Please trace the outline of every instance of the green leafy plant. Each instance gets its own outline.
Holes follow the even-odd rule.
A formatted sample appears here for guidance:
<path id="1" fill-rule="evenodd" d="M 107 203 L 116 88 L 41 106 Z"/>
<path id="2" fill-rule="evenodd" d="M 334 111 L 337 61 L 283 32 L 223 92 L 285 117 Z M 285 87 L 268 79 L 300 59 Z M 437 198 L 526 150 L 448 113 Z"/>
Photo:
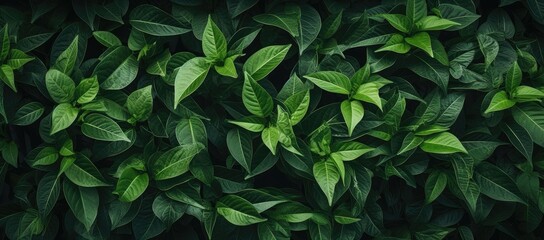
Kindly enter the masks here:
<path id="1" fill-rule="evenodd" d="M 468 1 L 464 0 L 333 1 L 181 0 L 161 1 L 129 0 L 45 1 L 30 0 L 0 2 L 0 189 L 0 228 L 8 239 L 197 239 L 537 239 L 543 236 L 544 189 L 541 183 L 544 176 L 544 2 L 537 0 Z"/>

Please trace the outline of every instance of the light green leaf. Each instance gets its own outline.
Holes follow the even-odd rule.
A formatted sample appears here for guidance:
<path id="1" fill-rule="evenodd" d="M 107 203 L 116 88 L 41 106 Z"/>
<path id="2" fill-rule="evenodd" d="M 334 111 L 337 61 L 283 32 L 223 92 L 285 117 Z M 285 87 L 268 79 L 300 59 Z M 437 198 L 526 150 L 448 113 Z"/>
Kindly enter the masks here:
<path id="1" fill-rule="evenodd" d="M 133 28 L 145 33 L 156 36 L 170 36 L 179 35 L 191 31 L 187 27 L 170 15 L 162 10 L 152 5 L 146 4 L 142 4 L 133 9 L 130 14 L 129 20 Z"/>
<path id="2" fill-rule="evenodd" d="M 329 206 L 332 206 L 333 199 L 334 195 L 335 185 L 339 182 L 340 178 L 340 173 L 336 165 L 332 159 L 328 159 L 328 160 L 315 163 L 313 167 L 313 173 L 316 180 L 322 191 L 324 192 L 328 202 Z"/>
<path id="3" fill-rule="evenodd" d="M 516 61 L 507 72 L 505 80 L 505 86 L 506 90 L 508 93 L 512 93 L 514 89 L 520 85 L 522 78 L 522 72 L 519 65 L 518 65 L 517 61 Z"/>
<path id="4" fill-rule="evenodd" d="M 291 46 L 290 44 L 286 45 L 278 45 L 268 46 L 261 49 L 256 52 L 247 59 L 243 67 L 243 71 L 248 73 L 255 81 L 259 81 L 265 77 L 271 72 L 282 62 L 285 57 Z"/>
<path id="5" fill-rule="evenodd" d="M 96 76 L 95 76 L 81 80 L 77 87 L 75 88 L 74 99 L 75 97 L 77 103 L 82 104 L 88 103 L 94 100 L 98 93 L 99 89 L 99 85 L 98 80 Z"/>
<path id="6" fill-rule="evenodd" d="M 298 123 L 303 119 L 307 112 L 310 104 L 310 93 L 307 89 L 306 91 L 301 91 L 290 96 L 284 101 L 285 106 L 288 108 L 291 114 L 290 115 L 291 125 L 295 125 Z"/>
<path id="7" fill-rule="evenodd" d="M 485 110 L 485 114 L 489 113 L 503 110 L 508 109 L 512 107 L 516 104 L 516 102 L 510 99 L 506 91 L 503 90 L 496 93 L 495 94 L 491 100 L 491 101 L 487 109 Z"/>
<path id="8" fill-rule="evenodd" d="M 403 39 L 409 44 L 422 50 L 426 52 L 429 56 L 434 57 L 430 35 L 426 32 L 420 32 L 410 36 Z"/>
<path id="9" fill-rule="evenodd" d="M 370 83 L 365 83 L 359 86 L 353 98 L 356 99 L 376 105 L 381 111 L 382 109 L 382 102 L 379 93 L 380 84 L 375 82 L 368 82 Z"/>
<path id="10" fill-rule="evenodd" d="M 217 70 L 215 71 L 221 75 L 233 78 L 238 78 L 238 74 L 234 62 L 235 59 L 241 55 L 234 55 L 226 58 L 225 59 L 222 66 L 216 65 L 214 65 L 214 69 Z"/>
<path id="11" fill-rule="evenodd" d="M 153 109 L 153 105 L 152 86 L 150 85 L 139 89 L 131 93 L 128 97 L 126 103 L 128 112 L 130 113 L 135 120 L 139 121 L 143 121 L 147 119 L 150 115 Z"/>
<path id="12" fill-rule="evenodd" d="M 413 22 L 407 16 L 399 14 L 382 14 L 378 16 L 382 17 L 388 22 L 395 28 L 400 31 L 404 33 L 408 33 L 412 30 Z"/>
<path id="13" fill-rule="evenodd" d="M 461 143 L 456 136 L 448 132 L 443 132 L 431 136 L 425 139 L 420 145 L 421 149 L 426 152 L 440 154 L 450 154 L 459 152 L 464 153 L 468 153 L 464 147 Z"/>
<path id="14" fill-rule="evenodd" d="M 515 87 L 511 93 L 511 97 L 517 101 L 518 102 L 522 102 L 535 101 L 540 102 L 541 99 L 544 98 L 544 92 L 535 88 L 528 86 L 527 86 L 521 85 L 523 86 L 519 86 Z"/>
<path id="15" fill-rule="evenodd" d="M 147 188 L 149 183 L 149 179 L 148 174 L 144 172 L 140 172 L 132 168 L 126 168 L 122 173 L 116 185 L 115 190 L 113 193 L 118 195 L 120 201 L 127 202 L 131 202 L 135 200 L 142 195 Z"/>
<path id="16" fill-rule="evenodd" d="M 17 92 L 17 90 L 15 84 L 15 79 L 13 70 L 11 66 L 6 64 L 4 64 L 0 66 L 0 79 L 14 91 Z"/>
<path id="17" fill-rule="evenodd" d="M 245 71 L 244 78 L 244 83 L 242 91 L 242 97 L 243 103 L 247 110 L 251 113 L 260 117 L 266 117 L 272 113 L 274 105 L 273 100 L 269 93 Z"/>
<path id="18" fill-rule="evenodd" d="M 228 221 L 233 224 L 237 226 L 246 226 L 266 221 L 267 219 L 262 217 L 251 203 L 245 199 L 241 197 L 234 195 L 227 195 L 218 200 L 217 205 L 216 204 L 217 213 L 224 217 Z"/>
<path id="19" fill-rule="evenodd" d="M 411 46 L 407 43 L 405 41 L 403 36 L 399 34 L 393 34 L 387 41 L 384 45 L 375 51 L 376 52 L 390 51 L 395 53 L 404 54 L 408 52 L 411 48 Z"/>
<path id="20" fill-rule="evenodd" d="M 10 52 L 9 59 L 5 62 L 14 70 L 15 70 L 19 69 L 29 62 L 34 60 L 35 58 L 28 55 L 22 51 L 17 49 L 12 49 Z"/>
<path id="21" fill-rule="evenodd" d="M 438 16 L 426 16 L 418 22 L 416 22 L 416 28 L 421 31 L 430 31 L 445 30 L 452 27 L 459 26 L 462 24 L 447 19 L 436 17 Z"/>
<path id="22" fill-rule="evenodd" d="M 175 79 L 174 92 L 174 108 L 176 108 L 180 101 L 187 97 L 191 94 L 198 89 L 203 82 L 206 77 L 209 70 L 211 66 L 205 58 L 199 57 L 195 57 L 186 62 L 181 66 L 177 72 Z"/>
<path id="23" fill-rule="evenodd" d="M 161 154 L 155 161 L 151 169 L 155 180 L 161 180 L 170 179 L 178 176 L 188 171 L 189 171 L 189 165 L 192 159 L 199 153 L 204 149 L 204 145 L 199 143 L 195 144 L 191 144 L 179 146 L 173 148 Z"/>
<path id="24" fill-rule="evenodd" d="M 46 74 L 45 79 L 46 87 L 51 97 L 55 102 L 60 103 L 67 103 L 73 100 L 74 95 L 75 91 L 75 84 L 73 80 L 67 75 L 60 71 L 55 69 L 50 69 Z"/>
<path id="25" fill-rule="evenodd" d="M 350 161 L 354 160 L 365 154 L 375 149 L 359 142 L 343 142 L 341 143 L 337 143 L 332 146 L 332 150 L 331 157 L 335 158 L 339 158 L 344 161 Z"/>
<path id="26" fill-rule="evenodd" d="M 350 81 L 348 77 L 342 73 L 337 72 L 333 71 L 321 71 L 319 72 L 315 72 L 305 76 L 304 77 L 322 89 L 329 92 L 347 95 L 350 94 L 351 89 L 351 85 Z"/>
<path id="27" fill-rule="evenodd" d="M 112 119 L 101 114 L 96 113 L 92 113 L 84 117 L 83 123 L 81 127 L 81 132 L 86 136 L 90 138 L 102 141 L 123 141 L 130 142 L 130 141 L 118 124 Z"/>
<path id="28" fill-rule="evenodd" d="M 353 130 L 362 119 L 364 115 L 364 110 L 363 106 L 360 102 L 356 100 L 352 101 L 348 100 L 344 100 L 341 104 L 341 112 L 348 129 L 348 135 L 351 136 L 353 132 Z"/>
<path id="29" fill-rule="evenodd" d="M 222 60 L 226 57 L 227 53 L 227 43 L 224 35 L 219 28 L 213 21 L 210 14 L 208 16 L 208 20 L 202 36 L 202 48 L 204 53 L 206 57 L 217 61 Z"/>
<path id="30" fill-rule="evenodd" d="M 228 120 L 229 123 L 236 125 L 243 128 L 244 129 L 253 132 L 261 132 L 265 127 L 265 120 L 262 118 L 255 116 L 250 116 L 235 120 Z"/>
<path id="31" fill-rule="evenodd" d="M 280 136 L 281 132 L 275 127 L 271 126 L 267 128 L 264 128 L 261 134 L 261 138 L 266 147 L 271 151 L 274 156 L 276 153 L 276 148 L 279 141 Z"/>
<path id="32" fill-rule="evenodd" d="M 71 104 L 67 103 L 61 103 L 55 107 L 52 113 L 50 136 L 71 126 L 77 117 L 78 113 L 78 109 L 72 106 Z"/>

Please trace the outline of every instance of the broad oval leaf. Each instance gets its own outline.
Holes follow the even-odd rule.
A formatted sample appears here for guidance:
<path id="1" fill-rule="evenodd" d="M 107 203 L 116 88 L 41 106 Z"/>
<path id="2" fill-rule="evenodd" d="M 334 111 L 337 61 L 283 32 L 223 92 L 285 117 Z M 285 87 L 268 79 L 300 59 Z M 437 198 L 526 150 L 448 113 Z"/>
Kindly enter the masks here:
<path id="1" fill-rule="evenodd" d="M 231 223 L 238 226 L 246 226 L 266 221 L 267 219 L 262 217 L 251 203 L 245 199 L 241 197 L 234 195 L 227 195 L 220 199 L 217 203 L 216 208 L 218 213 Z"/>

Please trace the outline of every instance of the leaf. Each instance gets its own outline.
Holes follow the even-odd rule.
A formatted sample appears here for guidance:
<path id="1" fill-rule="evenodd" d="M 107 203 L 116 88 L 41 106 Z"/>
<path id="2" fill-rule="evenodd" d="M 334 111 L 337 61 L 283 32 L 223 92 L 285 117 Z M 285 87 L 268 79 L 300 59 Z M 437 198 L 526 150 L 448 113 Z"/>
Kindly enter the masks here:
<path id="1" fill-rule="evenodd" d="M 248 10 L 253 6 L 258 3 L 258 0 L 230 0 L 232 1 L 227 1 L 227 4 L 228 10 L 232 18 L 236 17 L 242 13 Z"/>
<path id="2" fill-rule="evenodd" d="M 268 127 L 263 129 L 261 134 L 261 138 L 266 147 L 270 150 L 273 155 L 276 155 L 276 148 L 279 141 L 280 136 L 281 132 L 280 130 L 273 126 Z"/>
<path id="3" fill-rule="evenodd" d="M 36 154 L 35 156 L 27 157 L 32 162 L 32 166 L 49 165 L 50 165 L 56 162 L 59 156 L 58 150 L 52 147 L 44 147 L 42 148 L 37 148 L 34 150 L 39 150 Z"/>
<path id="4" fill-rule="evenodd" d="M 368 83 L 364 83 L 360 85 L 357 89 L 353 98 L 356 99 L 376 105 L 381 111 L 382 109 L 382 103 L 381 99 L 379 95 L 380 84 L 379 84 L 375 82 L 370 82 Z"/>
<path id="5" fill-rule="evenodd" d="M 175 131 L 175 135 L 177 140 L 180 145 L 195 144 L 199 143 L 205 146 L 207 146 L 208 141 L 206 128 L 203 122 L 199 118 L 193 117 L 189 117 L 191 118 L 181 119 L 176 127 Z"/>
<path id="6" fill-rule="evenodd" d="M 526 202 L 521 198 L 521 194 L 514 181 L 503 171 L 496 166 L 485 162 L 479 165 L 475 173 L 474 178 L 480 187 L 481 192 L 487 196 L 493 199 L 501 201 L 516 202 L 526 204 Z"/>
<path id="7" fill-rule="evenodd" d="M 16 49 L 12 49 L 10 52 L 9 59 L 7 60 L 7 64 L 14 70 L 20 69 L 22 67 L 26 64 L 34 60 L 35 58 L 28 55 L 20 50 Z"/>
<path id="8" fill-rule="evenodd" d="M 227 43 L 225 37 L 221 31 L 218 27 L 213 21 L 210 14 L 202 37 L 202 48 L 205 55 L 208 58 L 216 60 L 222 60 L 226 57 L 227 53 Z"/>
<path id="9" fill-rule="evenodd" d="M 187 205 L 181 203 L 170 199 L 163 194 L 159 194 L 153 202 L 152 208 L 155 215 L 168 226 L 172 225 L 175 222 L 180 219 L 187 209 Z"/>
<path id="10" fill-rule="evenodd" d="M 321 71 L 319 72 L 315 72 L 305 76 L 304 77 L 322 89 L 329 92 L 348 95 L 351 90 L 351 84 L 349 78 L 345 75 L 341 73 L 332 71 Z"/>
<path id="11" fill-rule="evenodd" d="M 206 77 L 209 70 L 211 66 L 204 58 L 199 57 L 195 57 L 186 62 L 181 66 L 177 72 L 175 79 L 174 90 L 174 108 L 176 108 L 180 101 L 184 99 L 198 89 L 203 82 Z"/>
<path id="12" fill-rule="evenodd" d="M 17 92 L 15 84 L 15 79 L 13 69 L 10 65 L 4 64 L 2 65 L 0 65 L 0 79 L 7 85 L 15 92 Z"/>
<path id="13" fill-rule="evenodd" d="M 448 86 L 449 78 L 449 69 L 437 61 L 433 59 L 426 59 L 416 55 L 414 55 L 414 59 L 406 67 L 415 73 L 419 76 L 429 80 L 437 84 L 442 91 L 445 92 Z"/>
<path id="14" fill-rule="evenodd" d="M 365 154 L 375 149 L 359 142 L 344 142 L 342 143 L 338 143 L 333 145 L 332 150 L 331 157 L 335 158 L 337 157 L 344 161 L 350 161 L 354 160 Z"/>
<path id="15" fill-rule="evenodd" d="M 432 202 L 438 197 L 439 197 L 445 188 L 447 184 L 447 176 L 445 173 L 436 171 L 437 172 L 432 172 L 427 179 L 425 183 L 425 201 L 427 204 Z"/>
<path id="16" fill-rule="evenodd" d="M 75 98 L 77 103 L 82 104 L 88 103 L 94 100 L 97 95 L 99 90 L 99 85 L 98 80 L 95 75 L 94 77 L 88 78 L 81 80 L 77 87 L 75 88 L 74 97 Z"/>
<path id="17" fill-rule="evenodd" d="M 64 196 L 72 212 L 77 219 L 84 225 L 87 230 L 90 230 L 98 215 L 99 199 L 98 191 L 94 188 L 87 188 L 78 186 L 74 184 L 69 181 L 65 180 L 63 183 L 63 188 Z"/>
<path id="18" fill-rule="evenodd" d="M 496 93 L 495 94 L 491 100 L 491 101 L 488 107 L 485 111 L 484 113 L 486 114 L 511 108 L 517 103 L 514 101 L 509 99 L 509 95 L 503 90 Z"/>
<path id="19" fill-rule="evenodd" d="M 340 173 L 336 165 L 333 160 L 330 159 L 325 161 L 321 161 L 314 164 L 313 169 L 313 173 L 316 180 L 322 191 L 324 192 L 328 202 L 329 206 L 332 206 L 334 194 L 335 186 L 339 182 L 340 178 Z"/>
<path id="20" fill-rule="evenodd" d="M 25 126 L 32 124 L 40 118 L 44 112 L 44 107 L 41 103 L 37 102 L 31 102 L 26 104 L 20 108 L 16 111 L 15 116 L 11 123 L 16 125 Z"/>
<path id="21" fill-rule="evenodd" d="M 348 135 L 351 136 L 353 132 L 353 131 L 359 122 L 363 119 L 364 113 L 364 109 L 362 104 L 358 101 L 356 101 L 344 100 L 341 104 L 341 112 L 348 129 Z"/>
<path id="22" fill-rule="evenodd" d="M 493 38 L 489 36 L 481 34 L 480 34 L 476 36 L 481 50 L 483 54 L 484 55 L 486 68 L 490 66 L 491 64 L 496 58 L 499 53 L 499 43 Z"/>
<path id="23" fill-rule="evenodd" d="M 539 101 L 540 101 L 540 99 L 544 98 L 544 92 L 541 91 L 532 87 L 526 86 L 517 86 L 511 93 L 511 97 L 517 101 L 518 102 Z"/>
<path id="24" fill-rule="evenodd" d="M 267 219 L 262 217 L 257 211 L 251 204 L 250 202 L 238 196 L 234 195 L 227 195 L 218 200 L 217 205 L 216 204 L 217 213 L 222 216 L 228 221 L 233 224 L 237 226 L 246 226 L 266 221 Z"/>
<path id="25" fill-rule="evenodd" d="M 139 89 L 133 92 L 128 96 L 126 104 L 128 112 L 132 115 L 133 118 L 140 121 L 146 120 L 150 115 L 153 109 L 153 105 L 152 86 L 150 85 Z"/>
<path id="26" fill-rule="evenodd" d="M 520 106 L 515 106 L 512 110 L 512 115 L 515 121 L 527 131 L 535 143 L 541 146 L 544 146 L 544 113 L 543 108 L 535 104 L 525 104 Z"/>
<path id="27" fill-rule="evenodd" d="M 123 141 L 130 142 L 130 141 L 118 124 L 110 118 L 98 113 L 92 113 L 84 117 L 84 122 L 81 127 L 81 132 L 86 136 L 90 138 L 102 141 Z"/>
<path id="28" fill-rule="evenodd" d="M 67 103 L 61 103 L 55 107 L 52 113 L 51 122 L 52 124 L 50 132 L 50 135 L 52 135 L 71 126 L 73 122 L 74 122 L 78 115 L 78 109 L 72 106 L 71 104 Z"/>
<path id="29" fill-rule="evenodd" d="M 76 35 L 76 36 L 72 41 L 68 47 L 62 52 L 60 54 L 56 60 L 54 66 L 53 64 L 53 68 L 60 71 L 68 76 L 71 75 L 73 70 L 76 65 L 76 63 L 78 56 L 78 48 L 79 36 Z"/>
<path id="30" fill-rule="evenodd" d="M 319 13 L 312 7 L 305 4 L 301 6 L 300 18 L 298 26 L 298 36 L 295 36 L 295 40 L 299 48 L 299 55 L 301 55 L 314 41 L 317 37 L 320 31 L 321 27 L 321 19 Z"/>
<path id="31" fill-rule="evenodd" d="M 389 38 L 385 44 L 381 47 L 375 51 L 376 53 L 385 51 L 396 52 L 394 53 L 404 54 L 408 52 L 411 48 L 409 44 L 405 42 L 404 38 L 402 35 L 398 34 L 394 34 L 389 37 Z"/>
<path id="32" fill-rule="evenodd" d="M 243 66 L 243 71 L 248 73 L 256 82 L 262 79 L 272 72 L 284 59 L 291 46 L 290 44 L 288 45 L 276 45 L 264 47 L 253 54 L 247 59 Z"/>
<path id="33" fill-rule="evenodd" d="M 64 172 L 67 178 L 72 182 L 77 185 L 83 187 L 94 187 L 109 186 L 102 175 L 90 159 L 85 156 L 81 154 L 75 156 L 75 161 L 71 164 L 66 164 L 68 166 Z"/>
<path id="34" fill-rule="evenodd" d="M 153 176 L 155 180 L 161 180 L 170 179 L 178 176 L 188 171 L 190 162 L 200 151 L 204 149 L 204 145 L 200 144 L 189 144 L 175 147 L 161 154 L 155 161 L 151 169 Z"/>
<path id="35" fill-rule="evenodd" d="M 107 90 L 117 90 L 122 89 L 129 85 L 136 77 L 138 70 L 138 61 L 129 48 L 124 46 L 118 46 L 112 50 L 103 58 L 101 60 L 95 68 L 93 74 L 96 75 L 100 83 L 100 87 Z"/>
<path id="36" fill-rule="evenodd" d="M 422 19 L 427 15 L 427 5 L 425 0 L 408 0 L 406 6 L 406 15 L 411 21 L 412 22 L 417 22 Z"/>
<path id="37" fill-rule="evenodd" d="M 51 69 L 46 73 L 45 80 L 46 86 L 50 96 L 55 102 L 60 103 L 66 103 L 72 101 L 74 96 L 75 90 L 75 84 L 71 78 L 67 75 L 60 71 L 55 69 Z"/>
<path id="38" fill-rule="evenodd" d="M 382 17 L 390 24 L 396 29 L 404 33 L 409 33 L 411 30 L 413 22 L 407 16 L 399 14 L 381 14 L 380 16 Z"/>
<path id="39" fill-rule="evenodd" d="M 450 27 L 446 30 L 451 31 L 455 31 L 460 30 L 465 28 L 477 20 L 480 16 L 468 10 L 462 6 L 442 3 L 438 5 L 442 19 L 447 19 L 453 22 L 459 23 L 460 25 Z"/>
<path id="40" fill-rule="evenodd" d="M 409 44 L 422 50 L 428 54 L 429 56 L 434 57 L 433 52 L 430 35 L 428 33 L 424 32 L 420 32 L 408 37 L 407 37 L 403 39 Z"/>
<path id="41" fill-rule="evenodd" d="M 126 202 L 130 202 L 134 201 L 142 195 L 147 188 L 149 183 L 149 179 L 148 174 L 144 172 L 140 172 L 132 168 L 127 168 L 122 172 L 116 185 L 115 189 L 113 193 L 118 195 L 120 201 Z"/>
<path id="42" fill-rule="evenodd" d="M 237 120 L 228 120 L 229 123 L 236 125 L 243 128 L 244 129 L 253 132 L 262 132 L 265 127 L 265 123 L 264 119 L 256 116 L 250 116 Z"/>
<path id="43" fill-rule="evenodd" d="M 251 113 L 260 117 L 266 117 L 272 113 L 274 105 L 273 100 L 269 93 L 257 82 L 246 72 L 244 74 L 244 83 L 242 91 L 242 97 L 243 103 L 247 110 Z"/>
<path id="44" fill-rule="evenodd" d="M 240 55 L 234 55 L 226 58 L 225 59 L 222 66 L 218 65 L 214 65 L 214 68 L 218 74 L 219 73 L 221 75 L 233 78 L 238 78 L 238 75 L 234 61 Z"/>
<path id="45" fill-rule="evenodd" d="M 122 44 L 121 40 L 116 36 L 112 33 L 107 31 L 96 31 L 92 33 L 94 37 L 99 43 L 108 48 L 119 46 L 123 45 Z"/>
<path id="46" fill-rule="evenodd" d="M 0 30 L 0 35 L 1 33 L 0 40 L 0 62 L 4 62 L 8 56 L 10 49 L 10 45 L 11 43 L 9 35 L 9 28 L 7 23 L 5 23 L 5 24 Z"/>
<path id="47" fill-rule="evenodd" d="M 81 3 L 76 0 L 72 0 L 72 6 L 76 15 L 88 25 L 91 29 L 91 30 L 95 30 L 93 25 L 96 14 L 96 10 L 95 9 L 96 5 L 95 2 L 89 1 L 88 1 Z"/>
<path id="48" fill-rule="evenodd" d="M 303 119 L 307 112 L 310 104 L 310 93 L 307 89 L 306 91 L 301 91 L 290 96 L 285 99 L 284 103 L 285 105 L 289 110 L 291 114 L 290 115 L 291 125 L 295 125 L 301 121 Z"/>
<path id="49" fill-rule="evenodd" d="M 465 101 L 465 94 L 459 93 L 451 93 L 446 96 L 440 101 L 440 110 L 437 115 L 437 117 L 434 121 L 434 124 L 444 127 L 449 127 L 453 125 L 456 121 L 459 115 L 463 108 Z"/>
<path id="50" fill-rule="evenodd" d="M 153 59 L 151 64 L 146 68 L 146 72 L 153 75 L 157 75 L 162 77 L 166 77 L 168 64 L 171 58 L 171 54 L 167 49 Z"/>
<path id="51" fill-rule="evenodd" d="M 428 31 L 445 30 L 450 28 L 451 27 L 462 25 L 456 22 L 451 21 L 447 19 L 440 18 L 436 16 L 427 16 L 420 21 L 416 23 L 417 28 L 421 31 Z"/>
<path id="52" fill-rule="evenodd" d="M 424 140 L 424 138 L 415 135 L 414 133 L 410 132 L 405 137 L 397 154 L 400 155 L 409 151 L 413 149 L 418 147 Z"/>
<path id="53" fill-rule="evenodd" d="M 519 125 L 514 123 L 510 124 L 503 124 L 503 131 L 506 135 L 512 144 L 527 160 L 531 161 L 533 152 L 533 141 L 530 135 L 524 128 Z"/>
<path id="54" fill-rule="evenodd" d="M 59 180 L 53 172 L 51 172 L 42 178 L 39 183 L 36 194 L 36 199 L 39 211 L 42 216 L 48 216 L 56 204 L 60 194 L 61 188 L 61 184 Z"/>
<path id="55" fill-rule="evenodd" d="M 242 132 L 238 129 L 233 129 L 228 132 L 226 139 L 227 146 L 229 151 L 232 156 L 247 172 L 251 172 L 251 166 L 253 155 L 253 150 L 252 139 L 251 135 L 247 134 L 246 132 Z"/>
<path id="56" fill-rule="evenodd" d="M 297 37 L 299 33 L 298 28 L 299 30 L 299 21 L 301 17 L 301 11 L 299 7 L 295 6 L 296 7 L 291 6 L 290 8 L 282 12 L 261 14 L 253 17 L 256 22 L 267 25 L 277 27 L 286 31 L 293 37 Z"/>
<path id="57" fill-rule="evenodd" d="M 425 139 L 420 145 L 421 149 L 426 152 L 440 154 L 450 154 L 458 152 L 467 153 L 466 149 L 464 147 L 461 143 L 456 136 L 448 132 L 443 132 L 441 133 L 435 134 Z"/>
<path id="58" fill-rule="evenodd" d="M 528 0 L 527 2 L 528 6 L 527 8 L 535 20 L 541 24 L 544 24 L 544 3 L 541 2 L 537 0 Z"/>
<path id="59" fill-rule="evenodd" d="M 142 4 L 133 9 L 130 14 L 129 20 L 131 25 L 136 29 L 140 31 L 151 35 L 158 36 L 170 36 L 179 35 L 191 31 L 187 27 L 173 17 L 167 13 L 156 7 L 148 4 Z"/>

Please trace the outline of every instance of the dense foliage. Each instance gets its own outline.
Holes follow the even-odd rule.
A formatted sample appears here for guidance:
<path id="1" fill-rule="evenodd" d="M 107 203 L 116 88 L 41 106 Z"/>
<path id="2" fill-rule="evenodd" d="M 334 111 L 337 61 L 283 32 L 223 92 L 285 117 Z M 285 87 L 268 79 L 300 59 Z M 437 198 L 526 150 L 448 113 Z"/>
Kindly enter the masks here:
<path id="1" fill-rule="evenodd" d="M 220 239 L 423 239 L 535 239 L 544 235 L 544 189 L 541 182 L 544 177 L 544 25 L 544 0 L 473 1 L 469 0 L 298 1 L 216 0 L 72 0 L 1 1 L 0 5 L 0 177 L 0 225 L 8 239 L 107 239 L 111 238 Z"/>

